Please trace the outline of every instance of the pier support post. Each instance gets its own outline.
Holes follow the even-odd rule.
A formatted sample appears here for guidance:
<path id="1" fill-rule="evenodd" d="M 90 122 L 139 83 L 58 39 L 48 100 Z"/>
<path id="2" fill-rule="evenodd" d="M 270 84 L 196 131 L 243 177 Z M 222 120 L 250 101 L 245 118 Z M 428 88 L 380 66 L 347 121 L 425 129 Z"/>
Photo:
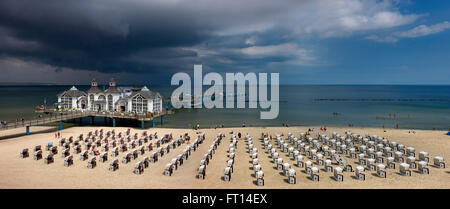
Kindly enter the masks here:
<path id="1" fill-rule="evenodd" d="M 26 135 L 30 135 L 30 126 L 26 126 Z"/>
<path id="2" fill-rule="evenodd" d="M 116 127 L 116 122 L 114 117 L 112 120 L 113 127 Z"/>
<path id="3" fill-rule="evenodd" d="M 164 116 L 161 116 L 161 125 L 165 124 L 164 123 Z"/>
<path id="4" fill-rule="evenodd" d="M 145 123 L 143 119 L 141 122 L 141 128 L 144 129 L 145 129 Z"/>
<path id="5" fill-rule="evenodd" d="M 62 121 L 59 121 L 59 130 L 60 130 L 64 129 L 62 127 Z"/>
<path id="6" fill-rule="evenodd" d="M 156 120 L 152 119 L 152 127 L 155 127 L 155 121 Z"/>

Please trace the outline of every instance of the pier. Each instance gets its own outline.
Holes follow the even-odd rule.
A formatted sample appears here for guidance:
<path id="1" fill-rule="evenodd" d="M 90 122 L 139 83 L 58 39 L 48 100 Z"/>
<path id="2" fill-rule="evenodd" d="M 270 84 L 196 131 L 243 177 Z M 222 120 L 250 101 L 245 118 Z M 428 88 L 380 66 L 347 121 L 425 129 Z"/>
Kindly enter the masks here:
<path id="1" fill-rule="evenodd" d="M 155 119 L 160 117 L 161 121 L 161 124 L 164 124 L 164 116 L 169 114 L 173 114 L 173 111 L 167 110 L 163 112 L 156 114 L 139 114 L 128 112 L 110 112 L 88 111 L 61 111 L 54 109 L 46 109 L 42 110 L 38 110 L 35 112 L 44 113 L 51 116 L 44 116 L 39 119 L 29 120 L 14 122 L 10 122 L 0 128 L 0 131 L 13 129 L 20 128 L 26 128 L 26 134 L 29 135 L 30 133 L 30 127 L 33 126 L 43 125 L 51 123 L 59 123 L 59 130 L 62 130 L 62 125 L 63 121 L 70 120 L 80 119 L 88 117 L 92 118 L 91 119 L 91 124 L 94 124 L 94 117 L 103 117 L 105 121 L 109 118 L 112 122 L 112 126 L 115 127 L 116 125 L 116 120 L 121 119 L 130 119 L 140 121 L 141 127 L 143 130 L 145 127 L 145 122 L 152 122 L 152 127 L 155 127 Z"/>

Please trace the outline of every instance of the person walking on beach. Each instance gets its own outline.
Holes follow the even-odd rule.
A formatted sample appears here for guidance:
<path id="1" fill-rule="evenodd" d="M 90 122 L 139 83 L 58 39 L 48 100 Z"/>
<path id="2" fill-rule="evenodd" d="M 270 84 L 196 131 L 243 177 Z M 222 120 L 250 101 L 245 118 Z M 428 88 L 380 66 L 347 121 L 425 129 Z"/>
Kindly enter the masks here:
<path id="1" fill-rule="evenodd" d="M 241 133 L 239 131 L 238 136 L 239 140 L 241 137 Z"/>
<path id="2" fill-rule="evenodd" d="M 57 132 L 58 138 L 60 138 L 60 132 Z"/>

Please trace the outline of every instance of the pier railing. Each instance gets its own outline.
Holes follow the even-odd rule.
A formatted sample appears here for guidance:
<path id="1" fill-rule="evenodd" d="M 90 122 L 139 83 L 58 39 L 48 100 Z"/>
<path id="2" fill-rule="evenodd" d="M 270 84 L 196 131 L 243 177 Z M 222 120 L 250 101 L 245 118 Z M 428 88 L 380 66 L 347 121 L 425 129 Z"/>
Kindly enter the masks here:
<path id="1" fill-rule="evenodd" d="M 10 129 L 23 127 L 30 126 L 43 125 L 49 123 L 61 121 L 71 119 L 88 116 L 88 113 L 80 112 L 72 112 L 70 113 L 53 114 L 50 116 L 46 116 L 31 120 L 25 120 L 23 121 L 21 120 L 9 122 L 8 121 L 6 125 L 1 125 L 0 130 L 6 130 Z"/>
<path id="2" fill-rule="evenodd" d="M 23 120 L 15 121 L 9 121 L 6 125 L 2 124 L 0 127 L 0 130 L 5 130 L 23 127 L 30 126 L 42 125 L 55 122 L 84 117 L 100 117 L 119 118 L 132 119 L 144 121 L 149 121 L 154 119 L 154 118 L 169 114 L 172 114 L 172 111 L 165 111 L 155 114 L 141 114 L 129 112 L 112 112 L 106 111 L 102 112 L 98 111 L 71 111 L 53 110 L 55 109 L 49 110 L 40 111 L 47 113 L 47 116 L 43 116 L 37 119 L 22 121 Z"/>

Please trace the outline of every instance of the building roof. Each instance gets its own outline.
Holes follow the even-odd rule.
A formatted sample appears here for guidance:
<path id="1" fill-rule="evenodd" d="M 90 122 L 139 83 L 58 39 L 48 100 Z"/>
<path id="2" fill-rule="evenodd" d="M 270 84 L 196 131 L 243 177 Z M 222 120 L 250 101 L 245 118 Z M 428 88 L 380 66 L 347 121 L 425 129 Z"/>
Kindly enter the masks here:
<path id="1" fill-rule="evenodd" d="M 96 86 L 91 86 L 91 88 L 86 92 L 91 93 L 98 93 L 103 92 Z"/>
<path id="2" fill-rule="evenodd" d="M 79 90 L 74 86 L 68 90 L 61 93 L 56 96 L 61 97 L 65 95 L 72 97 L 77 97 L 86 96 L 88 95 L 84 92 Z"/>
<path id="3" fill-rule="evenodd" d="M 120 93 L 119 89 L 115 86 L 110 86 L 106 91 L 105 89 L 105 93 Z"/>
<path id="4" fill-rule="evenodd" d="M 140 95 L 146 99 L 150 99 L 161 98 L 161 95 L 157 92 L 150 91 L 145 85 L 140 91 L 134 92 L 130 95 L 131 98 L 137 96 L 135 95 Z"/>

